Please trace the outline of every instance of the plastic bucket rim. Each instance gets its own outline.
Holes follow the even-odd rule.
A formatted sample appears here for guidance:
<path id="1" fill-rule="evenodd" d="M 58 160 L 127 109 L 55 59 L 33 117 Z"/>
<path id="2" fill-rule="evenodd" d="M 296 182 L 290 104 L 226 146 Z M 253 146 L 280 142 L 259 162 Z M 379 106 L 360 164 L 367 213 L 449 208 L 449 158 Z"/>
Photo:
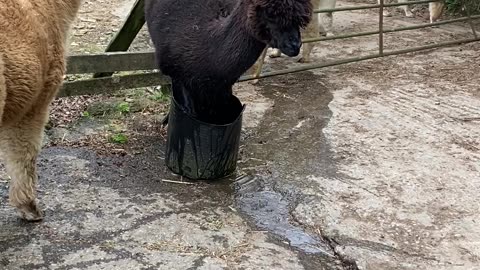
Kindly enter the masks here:
<path id="1" fill-rule="evenodd" d="M 217 178 L 204 178 L 200 177 L 198 178 L 194 178 L 184 175 L 180 174 L 175 172 L 167 166 L 174 175 L 180 176 L 186 178 L 191 181 L 219 181 L 224 180 L 230 177 L 236 173 L 236 169 L 229 173 L 224 175 Z"/>
<path id="2" fill-rule="evenodd" d="M 232 122 L 225 124 L 218 124 L 208 123 L 195 118 L 188 113 L 183 110 L 182 109 L 180 105 L 175 99 L 174 95 L 172 95 L 171 98 L 172 102 L 176 104 L 174 105 L 181 110 L 186 116 L 192 120 L 201 124 L 202 124 L 215 127 L 226 127 L 231 125 L 239 121 L 239 120 L 243 115 L 244 111 L 246 107 L 246 104 L 242 104 L 240 100 L 235 96 L 233 94 L 233 97 L 237 99 L 239 101 L 242 106 L 242 110 L 240 111 L 238 116 Z"/>

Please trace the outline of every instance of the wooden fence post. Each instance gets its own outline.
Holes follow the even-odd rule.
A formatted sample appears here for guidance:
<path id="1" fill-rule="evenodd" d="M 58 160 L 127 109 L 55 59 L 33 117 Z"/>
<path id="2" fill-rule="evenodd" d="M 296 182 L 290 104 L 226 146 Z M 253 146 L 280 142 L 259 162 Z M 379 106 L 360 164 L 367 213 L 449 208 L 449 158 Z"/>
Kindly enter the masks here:
<path id="1" fill-rule="evenodd" d="M 144 4 L 144 0 L 136 0 L 136 1 L 124 23 L 111 42 L 110 42 L 105 51 L 108 52 L 127 51 L 133 41 L 145 23 Z M 109 72 L 107 73 L 98 73 L 94 74 L 93 78 L 106 77 L 110 76 L 114 73 Z"/>

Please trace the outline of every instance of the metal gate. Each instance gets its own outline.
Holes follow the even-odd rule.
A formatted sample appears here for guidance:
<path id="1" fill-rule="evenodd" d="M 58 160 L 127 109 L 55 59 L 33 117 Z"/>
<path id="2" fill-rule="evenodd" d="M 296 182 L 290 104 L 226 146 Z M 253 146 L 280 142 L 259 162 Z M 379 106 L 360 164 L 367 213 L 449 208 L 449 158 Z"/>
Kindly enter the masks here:
<path id="1" fill-rule="evenodd" d="M 327 41 L 378 35 L 378 52 L 369 55 L 319 63 L 303 64 L 299 66 L 285 69 L 260 73 L 259 78 L 269 77 L 350 63 L 383 57 L 403 54 L 479 41 L 480 39 L 474 25 L 474 20 L 480 19 L 480 15 L 472 15 L 470 10 L 465 6 L 465 13 L 463 17 L 431 23 L 420 24 L 412 26 L 384 29 L 383 9 L 387 7 L 393 7 L 405 5 L 405 3 L 395 3 L 385 4 L 384 0 L 380 0 L 380 4 L 344 7 L 316 10 L 315 13 L 340 12 L 359 10 L 378 9 L 378 30 L 363 32 L 343 34 L 330 37 L 324 37 L 304 39 L 303 43 Z M 92 78 L 65 82 L 59 97 L 76 95 L 109 94 L 123 89 L 136 88 L 167 84 L 171 81 L 155 69 L 154 52 L 107 52 L 93 55 L 73 55 L 68 58 L 67 74 L 97 74 Z M 459 39 L 428 45 L 414 47 L 398 50 L 385 50 L 384 34 L 419 29 L 460 22 L 465 22 L 469 24 L 471 31 L 471 37 Z M 137 0 L 128 18 L 116 38 L 111 44 L 110 49 L 127 50 L 131 42 L 145 22 L 143 11 L 143 0 Z M 131 28 L 133 24 L 134 35 L 127 38 L 127 44 L 117 44 L 124 38 L 121 34 L 125 28 Z M 408 4 L 426 4 L 436 0 L 422 0 L 420 1 L 409 1 Z M 112 73 L 123 71 L 136 72 L 133 74 L 112 76 Z M 246 81 L 255 79 L 252 74 L 240 77 L 239 81 Z"/>

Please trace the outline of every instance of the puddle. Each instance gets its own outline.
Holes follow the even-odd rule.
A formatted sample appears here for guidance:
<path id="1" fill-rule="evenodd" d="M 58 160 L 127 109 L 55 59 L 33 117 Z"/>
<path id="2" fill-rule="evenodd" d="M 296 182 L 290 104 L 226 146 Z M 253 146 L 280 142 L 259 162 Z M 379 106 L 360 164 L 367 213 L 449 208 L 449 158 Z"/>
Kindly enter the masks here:
<path id="1" fill-rule="evenodd" d="M 303 191 L 307 188 L 314 188 L 306 176 L 309 174 L 330 176 L 335 173 L 334 163 L 330 158 L 330 151 L 322 131 L 330 119 L 331 112 L 328 108 L 329 102 L 334 98 L 323 84 L 311 83 L 322 79 L 317 75 L 307 72 L 282 77 L 274 84 L 265 79 L 261 88 L 262 94 L 274 102 L 274 106 L 267 112 L 257 128 L 256 136 L 244 142 L 246 155 L 246 161 L 240 164 L 244 168 L 254 168 L 248 170 L 248 175 L 235 180 L 236 204 L 240 211 L 252 220 L 258 229 L 268 231 L 287 242 L 293 247 L 305 254 L 311 254 L 325 258 L 335 258 L 334 253 L 330 246 L 318 235 L 312 235 L 293 220 L 290 214 L 300 200 L 305 198 Z M 259 161 L 265 161 L 268 165 L 257 166 Z"/>
<path id="2" fill-rule="evenodd" d="M 252 218 L 255 223 L 260 229 L 269 231 L 287 240 L 291 246 L 298 248 L 306 253 L 313 254 L 321 253 L 327 256 L 333 257 L 334 256 L 327 244 L 326 244 L 307 233 L 299 227 L 293 225 L 289 219 L 289 207 L 291 203 L 285 196 L 275 191 L 262 188 L 261 181 L 254 177 L 245 177 L 236 182 L 237 188 L 237 194 L 240 194 L 237 199 L 237 205 L 242 211 Z"/>

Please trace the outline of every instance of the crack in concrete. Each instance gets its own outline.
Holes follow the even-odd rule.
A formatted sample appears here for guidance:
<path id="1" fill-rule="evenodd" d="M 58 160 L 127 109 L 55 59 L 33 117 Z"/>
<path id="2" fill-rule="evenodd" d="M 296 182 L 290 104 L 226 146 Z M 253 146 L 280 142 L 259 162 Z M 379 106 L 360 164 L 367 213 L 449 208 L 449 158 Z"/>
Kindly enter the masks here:
<path id="1" fill-rule="evenodd" d="M 329 237 L 324 234 L 321 229 L 318 229 L 320 233 L 321 236 L 334 252 L 334 256 L 340 261 L 344 270 L 359 270 L 359 268 L 355 260 L 351 258 L 348 257 L 348 256 L 337 251 L 337 247 L 341 245 L 332 237 Z"/>
<path id="2" fill-rule="evenodd" d="M 392 252 L 413 257 L 421 258 L 422 259 L 436 262 L 440 263 L 441 261 L 439 259 L 421 254 L 410 252 L 400 249 L 396 248 L 392 246 L 376 242 L 365 240 L 360 240 L 341 236 L 343 237 L 337 237 L 336 243 L 342 243 L 341 246 L 353 246 L 368 249 L 374 251 L 383 251 Z M 449 262 L 445 262 L 448 264 L 454 264 Z"/>

